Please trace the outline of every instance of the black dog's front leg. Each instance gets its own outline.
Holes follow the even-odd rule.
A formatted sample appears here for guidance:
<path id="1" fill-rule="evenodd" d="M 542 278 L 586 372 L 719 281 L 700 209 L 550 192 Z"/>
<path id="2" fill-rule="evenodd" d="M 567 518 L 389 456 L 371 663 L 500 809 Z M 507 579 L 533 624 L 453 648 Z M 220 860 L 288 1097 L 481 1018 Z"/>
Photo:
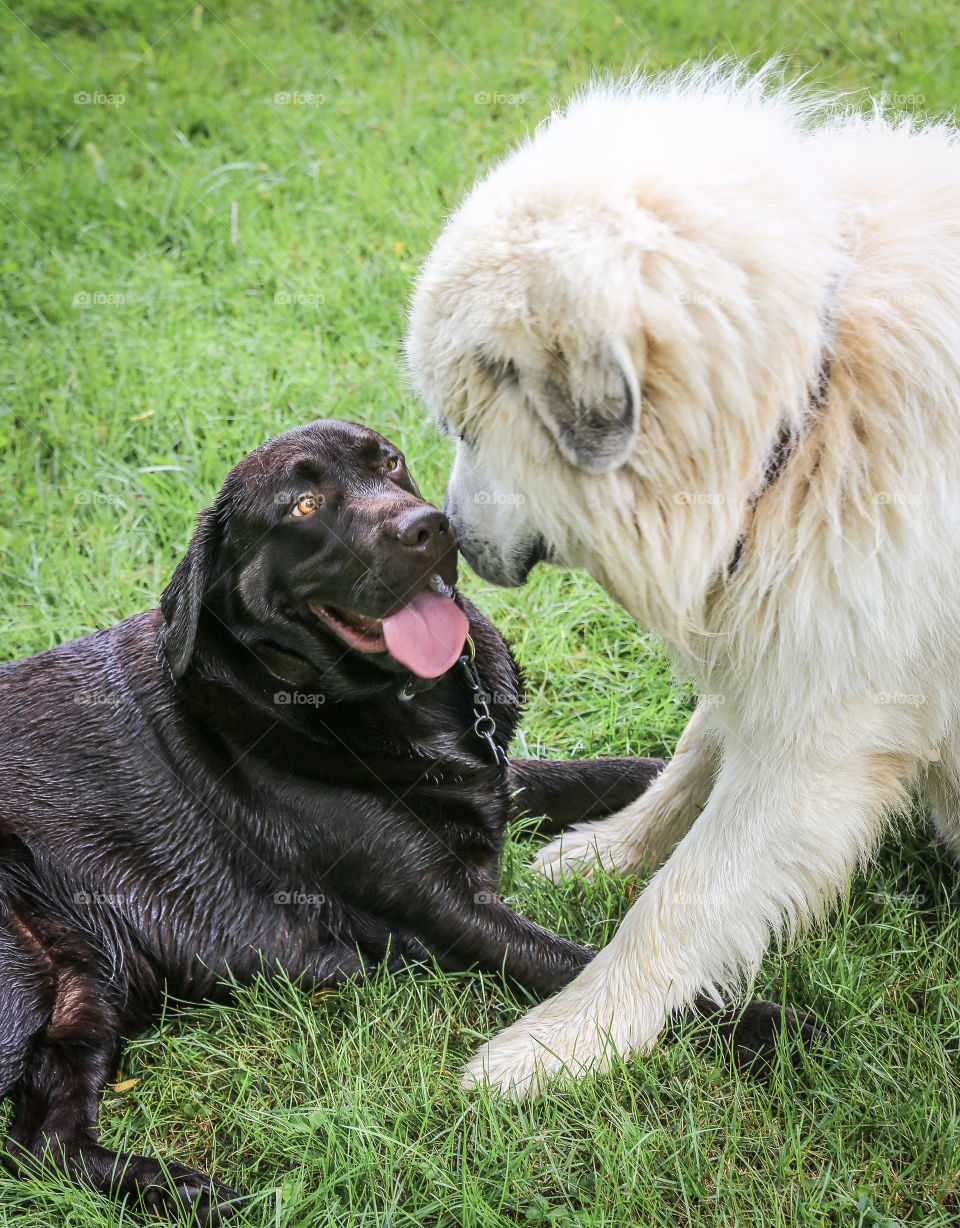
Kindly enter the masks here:
<path id="1" fill-rule="evenodd" d="M 451 969 L 477 966 L 486 971 L 503 971 L 507 977 L 541 998 L 561 990 L 596 954 L 544 929 L 516 913 L 492 892 L 478 891 L 473 904 L 453 895 L 449 899 L 449 911 L 437 910 L 434 920 L 441 925 L 445 949 L 437 944 L 437 938 L 427 945 L 441 966 Z M 742 1069 L 755 1071 L 768 1066 L 776 1055 L 780 1033 L 788 1035 L 791 1050 L 823 1048 L 827 1034 L 824 1026 L 814 1015 L 760 999 L 723 1007 L 705 997 L 698 997 L 693 1009 L 672 1022 L 670 1030 L 687 1027 L 696 1043 L 728 1053 Z"/>
<path id="2" fill-rule="evenodd" d="M 422 901 L 414 926 L 418 938 L 441 966 L 449 970 L 477 967 L 484 971 L 504 973 L 508 978 L 539 997 L 546 997 L 564 987 L 594 956 L 593 952 L 551 932 L 515 912 L 490 888 L 478 883 L 474 891 L 461 882 L 447 883 L 432 892 L 425 908 Z"/>
<path id="3" fill-rule="evenodd" d="M 551 760 L 511 759 L 509 763 L 509 783 L 513 813 L 545 817 L 538 827 L 540 835 L 557 832 L 573 824 L 610 815 L 638 797 L 663 770 L 666 761 L 650 758 L 609 757 L 577 760 Z"/>
<path id="4" fill-rule="evenodd" d="M 508 978 L 539 997 L 547 997 L 565 987 L 590 961 L 596 953 L 554 934 L 511 910 L 492 890 L 479 889 L 471 896 L 463 894 L 461 880 L 431 894 L 428 909 L 421 906 L 416 936 L 442 967 L 453 971 L 475 966 L 490 972 L 502 971 Z M 792 1049 L 823 1047 L 827 1031 L 815 1015 L 759 1000 L 722 1007 L 705 997 L 697 998 L 694 1008 L 673 1021 L 670 1029 L 689 1028 L 693 1040 L 731 1055 L 740 1067 L 751 1071 L 768 1065 L 776 1055 L 780 1033 L 788 1034 Z"/>

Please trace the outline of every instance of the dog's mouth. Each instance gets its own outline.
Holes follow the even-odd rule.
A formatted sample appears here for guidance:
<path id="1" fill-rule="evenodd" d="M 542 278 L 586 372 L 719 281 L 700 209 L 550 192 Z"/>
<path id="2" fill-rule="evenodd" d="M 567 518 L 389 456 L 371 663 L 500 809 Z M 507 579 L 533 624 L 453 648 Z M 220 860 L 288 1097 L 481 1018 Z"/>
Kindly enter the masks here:
<path id="1" fill-rule="evenodd" d="M 311 613 L 351 650 L 366 654 L 387 653 L 420 677 L 435 678 L 446 672 L 460 656 L 469 630 L 469 619 L 454 600 L 454 590 L 435 574 L 427 586 L 419 591 L 396 611 L 382 618 L 375 618 L 328 604 L 308 603 Z"/>
<path id="2" fill-rule="evenodd" d="M 370 618 L 358 613 L 320 604 L 310 603 L 309 608 L 312 614 L 328 627 L 338 638 L 355 651 L 366 653 L 382 653 L 387 651 L 383 630 L 383 623 L 381 619 Z"/>

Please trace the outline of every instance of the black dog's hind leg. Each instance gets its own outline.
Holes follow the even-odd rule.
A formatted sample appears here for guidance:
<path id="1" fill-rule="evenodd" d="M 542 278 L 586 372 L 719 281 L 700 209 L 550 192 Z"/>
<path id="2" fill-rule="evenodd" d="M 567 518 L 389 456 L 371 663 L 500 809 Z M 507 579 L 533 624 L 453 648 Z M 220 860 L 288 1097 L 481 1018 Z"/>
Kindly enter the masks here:
<path id="1" fill-rule="evenodd" d="M 55 971 L 52 962 L 29 930 L 11 913 L 0 919 L 0 1099 L 9 1095 L 22 1076 L 28 1060 L 34 1040 L 50 1019 L 55 995 Z"/>
<path id="2" fill-rule="evenodd" d="M 44 1172 L 49 1166 L 116 1198 L 125 1196 L 156 1213 L 174 1216 L 193 1208 L 197 1225 L 218 1225 L 236 1195 L 225 1186 L 186 1167 L 133 1154 L 114 1153 L 97 1142 L 97 1123 L 100 1093 L 114 1071 L 120 1040 L 118 1016 L 90 969 L 73 965 L 57 967 L 56 991 L 46 1028 L 36 1035 L 17 1082 L 9 1092 L 15 1107 L 4 1162 L 18 1175 Z"/>
<path id="3" fill-rule="evenodd" d="M 544 818 L 536 827 L 539 834 L 556 833 L 573 824 L 610 815 L 640 796 L 665 767 L 665 761 L 659 759 L 609 757 L 577 760 L 552 760 L 510 759 L 509 764 L 509 781 L 513 814 L 526 813 Z"/>

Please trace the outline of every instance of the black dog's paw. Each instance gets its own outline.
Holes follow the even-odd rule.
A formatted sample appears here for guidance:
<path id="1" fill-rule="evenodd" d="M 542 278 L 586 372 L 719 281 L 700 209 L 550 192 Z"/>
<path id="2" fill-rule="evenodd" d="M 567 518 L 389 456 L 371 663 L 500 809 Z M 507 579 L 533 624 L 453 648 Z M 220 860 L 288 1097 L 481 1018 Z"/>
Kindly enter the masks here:
<path id="1" fill-rule="evenodd" d="M 201 1228 L 215 1228 L 229 1221 L 242 1204 L 243 1198 L 227 1186 L 213 1178 L 178 1164 L 167 1164 L 164 1169 L 138 1191 L 138 1199 L 142 1206 L 154 1215 L 173 1220 L 192 1217 L 190 1222 Z"/>
<path id="2" fill-rule="evenodd" d="M 731 1007 L 723 1007 L 704 996 L 695 1001 L 695 1015 L 686 1017 L 692 1024 L 694 1038 L 700 1042 L 712 1041 L 731 1056 L 738 1067 L 746 1073 L 760 1073 L 770 1068 L 776 1060 L 781 1034 L 787 1039 L 791 1060 L 797 1061 L 801 1052 L 822 1050 L 829 1044 L 829 1034 L 825 1025 L 816 1015 L 764 1000 L 755 1000 Z"/>
<path id="3" fill-rule="evenodd" d="M 812 1052 L 825 1049 L 829 1042 L 829 1033 L 824 1023 L 813 1013 L 782 1006 L 772 1001 L 754 1000 L 743 1006 L 731 1026 L 730 1040 L 733 1057 L 739 1068 L 747 1072 L 758 1072 L 769 1068 L 775 1061 L 781 1034 L 787 1038 L 790 1058 L 796 1063 L 802 1051 Z"/>

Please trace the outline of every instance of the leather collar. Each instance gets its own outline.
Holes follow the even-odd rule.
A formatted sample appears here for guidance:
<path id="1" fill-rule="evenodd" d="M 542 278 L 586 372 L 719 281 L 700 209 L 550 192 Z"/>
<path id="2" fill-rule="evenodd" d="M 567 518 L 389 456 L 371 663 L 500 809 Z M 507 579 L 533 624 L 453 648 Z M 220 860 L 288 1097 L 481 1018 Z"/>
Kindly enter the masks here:
<path id="1" fill-rule="evenodd" d="M 831 364 L 829 359 L 824 359 L 820 369 L 817 386 L 811 393 L 809 403 L 810 410 L 803 428 L 798 433 L 787 423 L 782 424 L 769 454 L 762 482 L 757 492 L 752 496 L 748 506 L 748 514 L 752 516 L 760 499 L 782 476 L 811 420 L 824 407 L 828 395 L 831 375 Z M 727 569 L 727 575 L 732 576 L 740 566 L 746 543 L 746 534 L 742 534 L 738 541 Z"/>

